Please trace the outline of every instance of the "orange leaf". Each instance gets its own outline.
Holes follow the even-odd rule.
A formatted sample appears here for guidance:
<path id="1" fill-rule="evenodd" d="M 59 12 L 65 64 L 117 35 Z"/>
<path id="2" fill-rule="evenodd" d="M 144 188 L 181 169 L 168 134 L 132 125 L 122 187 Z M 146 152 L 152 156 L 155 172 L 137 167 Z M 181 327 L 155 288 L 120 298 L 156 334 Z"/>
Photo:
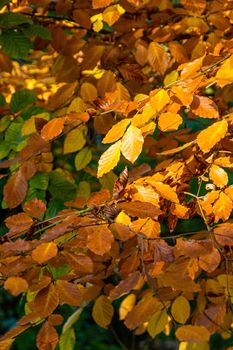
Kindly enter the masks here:
<path id="1" fill-rule="evenodd" d="M 10 291 L 10 292 L 13 296 L 17 296 L 23 292 L 25 292 L 28 288 L 28 282 L 24 279 L 20 277 L 8 277 L 4 284 L 4 288 Z"/>
<path id="2" fill-rule="evenodd" d="M 210 98 L 202 96 L 197 96 L 197 95 L 193 97 L 193 101 L 190 107 L 192 112 L 196 115 L 203 118 L 207 118 L 214 119 L 219 117 L 218 107 L 217 106 Z"/>
<path id="3" fill-rule="evenodd" d="M 116 141 L 122 137 L 124 135 L 125 131 L 131 120 L 132 119 L 123 119 L 116 124 L 110 129 L 105 137 L 102 142 L 105 143 L 111 143 Z"/>
<path id="4" fill-rule="evenodd" d="M 228 176 L 224 169 L 220 167 L 219 166 L 214 164 L 214 165 L 211 166 L 209 174 L 210 178 L 216 186 L 220 187 L 221 188 L 226 186 L 228 182 Z"/>
<path id="5" fill-rule="evenodd" d="M 54 350 L 58 342 L 59 336 L 58 338 L 58 334 L 54 327 L 53 327 L 47 320 L 41 327 L 36 337 L 36 344 L 39 350 Z"/>
<path id="6" fill-rule="evenodd" d="M 166 112 L 168 113 L 163 113 L 159 116 L 158 125 L 159 129 L 164 132 L 177 130 L 182 123 L 183 121 L 182 117 L 178 114 L 170 112 Z"/>
<path id="7" fill-rule="evenodd" d="M 87 243 L 87 247 L 93 252 L 98 255 L 104 255 L 104 254 L 109 252 L 111 248 L 112 243 L 114 239 L 112 233 L 108 228 L 105 224 L 105 226 L 101 225 L 102 226 L 97 226 L 90 230 L 90 232 L 88 235 Z"/>
<path id="8" fill-rule="evenodd" d="M 152 218 L 159 215 L 161 213 L 160 209 L 156 206 L 150 203 L 144 202 L 135 201 L 133 202 L 126 202 L 118 203 L 118 205 L 117 205 L 120 209 L 125 211 L 128 215 L 135 217 L 142 217 L 140 218 L 150 217 Z"/>
<path id="9" fill-rule="evenodd" d="M 127 130 L 125 134 L 122 139 L 121 151 L 125 158 L 131 162 L 134 163 L 140 154 L 141 153 L 144 140 L 140 129 L 132 125 L 127 129 Z"/>
<path id="10" fill-rule="evenodd" d="M 199 326 L 187 325 L 188 326 L 183 326 L 177 329 L 176 333 L 175 333 L 178 340 L 182 341 L 198 343 L 202 342 L 207 341 L 209 340 L 210 334 L 208 330 L 204 327 L 203 326 Z"/>
<path id="11" fill-rule="evenodd" d="M 23 210 L 29 215 L 38 219 L 41 219 L 43 216 L 46 210 L 46 206 L 42 200 L 35 198 L 30 201 L 26 202 L 23 207 Z"/>
<path id="12" fill-rule="evenodd" d="M 198 145 L 200 148 L 204 153 L 208 153 L 226 134 L 228 130 L 228 125 L 226 120 L 222 120 L 213 124 L 199 133 L 197 140 Z"/>
<path id="13" fill-rule="evenodd" d="M 40 264 L 42 264 L 46 262 L 52 258 L 56 256 L 58 251 L 57 246 L 54 242 L 50 242 L 48 243 L 43 243 L 41 244 L 36 248 L 32 251 L 32 256 L 33 260 Z"/>
<path id="14" fill-rule="evenodd" d="M 44 126 L 41 131 L 41 135 L 46 141 L 50 141 L 51 140 L 57 136 L 61 134 L 64 128 L 64 119 L 62 118 L 55 118 L 50 121 L 45 125 Z"/>
<path id="15" fill-rule="evenodd" d="M 48 316 L 53 313 L 53 312 L 57 307 L 59 303 L 59 297 L 57 289 L 53 284 L 50 284 L 49 286 L 45 288 L 38 292 L 33 303 L 33 311 L 38 312 L 42 319 Z"/>
<path id="16" fill-rule="evenodd" d="M 120 158 L 121 142 L 122 141 L 117 141 L 117 142 L 108 148 L 101 156 L 99 160 L 98 168 L 98 172 L 97 174 L 98 178 L 101 177 L 106 173 L 107 173 L 114 168 L 117 164 Z"/>
<path id="17" fill-rule="evenodd" d="M 3 190 L 4 196 L 4 198 L 9 208 L 14 208 L 21 204 L 24 199 L 25 199 L 27 192 L 27 190 L 28 186 L 25 178 L 23 174 L 20 171 L 12 175 L 8 180 Z"/>
<path id="18" fill-rule="evenodd" d="M 148 60 L 154 71 L 158 71 L 161 75 L 164 75 L 168 67 L 170 59 L 169 55 L 162 46 L 158 44 L 155 42 L 151 42 L 148 49 Z"/>
<path id="19" fill-rule="evenodd" d="M 223 246 L 226 245 L 233 246 L 233 224 L 231 223 L 225 223 L 218 225 L 214 230 L 214 232 L 216 239 L 219 244 Z"/>
<path id="20" fill-rule="evenodd" d="M 56 285 L 59 296 L 59 303 L 62 304 L 67 304 L 73 306 L 80 306 L 83 300 L 83 295 L 76 284 L 63 280 L 58 280 L 57 282 L 56 280 Z"/>
<path id="21" fill-rule="evenodd" d="M 135 287 L 139 280 L 141 275 L 139 271 L 136 271 L 128 276 L 127 278 L 123 280 L 113 289 L 111 291 L 109 295 L 109 296 L 112 301 L 119 298 L 123 295 L 127 293 L 132 289 Z"/>
<path id="22" fill-rule="evenodd" d="M 92 0 L 92 5 L 94 9 L 105 7 L 111 4 L 113 0 Z"/>
<path id="23" fill-rule="evenodd" d="M 93 309 L 92 314 L 92 316 L 96 323 L 100 326 L 104 328 L 108 328 L 107 327 L 111 322 L 114 312 L 113 306 L 112 305 L 110 301 L 106 296 L 102 295 L 96 299 Z"/>
<path id="24" fill-rule="evenodd" d="M 219 221 L 221 219 L 224 221 L 226 221 L 229 217 L 231 214 L 233 206 L 233 204 L 230 198 L 223 192 L 221 192 L 218 199 L 216 201 L 213 206 L 213 212 L 215 216 L 215 223 Z"/>

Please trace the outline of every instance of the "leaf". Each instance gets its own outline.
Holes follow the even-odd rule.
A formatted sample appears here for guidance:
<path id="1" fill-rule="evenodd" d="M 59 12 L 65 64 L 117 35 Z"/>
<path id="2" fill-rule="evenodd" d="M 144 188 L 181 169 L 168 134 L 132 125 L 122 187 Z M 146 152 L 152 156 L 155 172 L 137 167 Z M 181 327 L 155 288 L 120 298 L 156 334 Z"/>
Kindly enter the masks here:
<path id="1" fill-rule="evenodd" d="M 136 127 L 132 125 L 127 129 L 127 130 L 125 134 L 122 139 L 121 151 L 125 158 L 131 162 L 134 163 L 140 154 L 142 150 L 144 139 L 142 135 L 141 130 Z"/>
<path id="2" fill-rule="evenodd" d="M 168 113 L 162 113 L 159 117 L 158 122 L 158 126 L 161 131 L 165 132 L 177 130 L 182 123 L 183 121 L 182 117 L 178 114 L 170 112 L 166 112 Z"/>
<path id="3" fill-rule="evenodd" d="M 36 95 L 34 91 L 26 90 L 19 90 L 13 94 L 10 103 L 11 112 L 16 113 L 36 101 Z"/>
<path id="4" fill-rule="evenodd" d="M 95 321 L 100 327 L 107 328 L 107 327 L 111 322 L 113 316 L 114 310 L 112 305 L 110 301 L 106 296 L 102 295 L 96 299 L 92 312 L 92 316 Z"/>
<path id="5" fill-rule="evenodd" d="M 58 338 L 58 334 L 55 328 L 51 325 L 50 325 L 48 321 L 47 321 L 43 323 L 36 337 L 36 344 L 38 348 L 38 349 L 43 350 L 48 350 L 46 349 L 53 350 L 54 350 L 58 342 L 59 336 Z"/>
<path id="6" fill-rule="evenodd" d="M 169 55 L 162 46 L 155 42 L 151 42 L 148 49 L 148 59 L 149 63 L 152 67 L 154 71 L 158 71 L 161 75 L 164 75 L 168 67 L 170 59 Z"/>
<path id="7" fill-rule="evenodd" d="M 86 141 L 85 137 L 84 136 L 84 130 L 79 128 L 75 128 L 69 132 L 65 138 L 64 145 L 64 154 L 72 153 L 80 150 L 85 145 Z"/>
<path id="8" fill-rule="evenodd" d="M 92 158 L 92 152 L 90 148 L 88 147 L 84 147 L 81 151 L 76 154 L 75 159 L 75 167 L 77 171 L 84 169 L 90 162 Z"/>
<path id="9" fill-rule="evenodd" d="M 183 326 L 177 329 L 176 333 L 175 334 L 179 341 L 184 341 L 198 343 L 204 342 L 209 340 L 210 334 L 208 330 L 204 327 L 203 326 L 199 326 L 187 325 L 188 326 Z"/>
<path id="10" fill-rule="evenodd" d="M 166 90 L 162 89 L 155 94 L 155 95 L 151 97 L 150 102 L 150 104 L 155 111 L 159 112 L 161 110 L 169 103 L 170 99 L 170 98 Z"/>
<path id="11" fill-rule="evenodd" d="M 177 195 L 173 188 L 172 188 L 168 185 L 161 182 L 150 181 L 150 183 L 163 198 L 170 200 L 170 201 L 175 203 L 179 203 L 179 200 Z"/>
<path id="12" fill-rule="evenodd" d="M 76 338 L 75 333 L 73 328 L 68 328 L 66 331 L 61 334 L 59 342 L 59 349 L 62 350 L 73 350 L 76 342 Z"/>
<path id="13" fill-rule="evenodd" d="M 221 192 L 218 199 L 215 202 L 213 206 L 213 212 L 215 216 L 215 223 L 219 221 L 221 219 L 224 221 L 226 221 L 229 217 L 231 214 L 233 206 L 233 204 L 230 198 L 223 192 Z"/>
<path id="14" fill-rule="evenodd" d="M 101 8 L 106 7 L 112 3 L 114 1 L 112 0 L 92 0 L 92 5 L 93 9 Z"/>
<path id="15" fill-rule="evenodd" d="M 44 140 L 49 141 L 53 139 L 57 136 L 61 134 L 64 128 L 64 119 L 62 118 L 55 118 L 51 120 L 46 124 L 44 125 L 41 131 L 41 135 Z"/>
<path id="16" fill-rule="evenodd" d="M 68 201 L 74 199 L 76 196 L 77 186 L 64 176 L 57 171 L 54 171 L 49 174 L 50 180 L 48 189 L 54 198 L 60 199 L 63 201 Z"/>
<path id="17" fill-rule="evenodd" d="M 123 7 L 118 4 L 116 5 L 110 6 L 106 8 L 102 14 L 103 21 L 104 21 L 110 26 L 112 26 L 120 17 L 125 11 Z"/>
<path id="18" fill-rule="evenodd" d="M 30 201 L 26 202 L 23 207 L 23 210 L 29 215 L 35 218 L 40 219 L 42 218 L 46 210 L 46 205 L 40 200 L 36 198 L 35 198 Z"/>
<path id="19" fill-rule="evenodd" d="M 24 292 L 28 289 L 28 282 L 24 279 L 20 277 L 8 277 L 4 284 L 4 287 L 5 289 L 10 291 L 10 292 L 13 296 L 17 296 Z"/>
<path id="20" fill-rule="evenodd" d="M 19 171 L 11 176 L 8 180 L 3 190 L 4 196 L 5 201 L 9 208 L 14 208 L 21 204 L 24 199 L 25 199 L 27 192 L 27 188 L 28 188 L 26 180 L 22 173 Z"/>
<path id="21" fill-rule="evenodd" d="M 122 141 L 117 141 L 116 143 L 111 146 L 101 155 L 98 165 L 98 169 L 97 176 L 98 178 L 101 177 L 106 173 L 107 173 L 114 168 L 117 164 L 120 158 L 121 142 Z"/>
<path id="22" fill-rule="evenodd" d="M 218 81 L 218 86 L 219 84 L 221 88 L 222 87 L 233 82 L 232 73 L 233 75 L 233 63 L 232 65 L 233 60 L 233 56 L 231 54 L 231 57 L 225 61 L 218 71 L 217 72 L 216 77 Z"/>
<path id="23" fill-rule="evenodd" d="M 177 153 L 187 148 L 193 144 L 195 143 L 195 141 L 191 141 L 191 142 L 186 143 L 183 145 L 179 147 L 171 149 L 161 152 L 157 153 L 159 155 L 168 155 Z"/>
<path id="24" fill-rule="evenodd" d="M 152 338 L 155 338 L 156 336 L 157 335 L 163 331 L 165 327 L 168 323 L 168 316 L 165 308 L 164 310 L 158 311 L 153 315 L 148 324 L 147 329 L 148 332 Z"/>
<path id="25" fill-rule="evenodd" d="M 15 31 L 10 30 L 3 32 L 0 36 L 0 44 L 3 51 L 9 56 L 14 59 L 19 59 L 26 58 L 28 54 L 30 49 L 32 49 L 32 44 L 30 40 L 20 31 Z"/>
<path id="26" fill-rule="evenodd" d="M 231 223 L 223 223 L 214 228 L 214 232 L 216 240 L 220 245 L 224 246 L 226 245 L 233 246 L 233 224 Z"/>
<path id="27" fill-rule="evenodd" d="M 136 302 L 136 295 L 134 294 L 129 294 L 121 303 L 119 308 L 119 312 L 120 320 L 124 320 L 129 312 L 131 311 L 134 306 Z"/>
<path id="28" fill-rule="evenodd" d="M 109 296 L 112 301 L 119 298 L 123 295 L 129 292 L 135 287 L 139 280 L 141 276 L 140 272 L 139 271 L 135 271 L 137 272 L 131 274 L 125 279 L 120 282 L 116 287 L 111 290 Z"/>
<path id="29" fill-rule="evenodd" d="M 180 296 L 176 298 L 172 305 L 171 309 L 171 313 L 175 320 L 176 321 L 182 324 L 186 323 L 187 320 L 190 316 L 191 309 L 188 301 L 184 296 Z"/>
<path id="30" fill-rule="evenodd" d="M 80 90 L 80 94 L 83 100 L 86 101 L 91 102 L 97 99 L 98 95 L 98 93 L 96 87 L 94 85 L 87 82 L 82 84 Z"/>
<path id="31" fill-rule="evenodd" d="M 222 120 L 213 124 L 199 133 L 197 137 L 197 143 L 200 148 L 204 153 L 208 153 L 226 134 L 228 130 L 228 125 L 226 120 Z"/>
<path id="32" fill-rule="evenodd" d="M 128 170 L 126 166 L 125 168 L 120 174 L 117 180 L 114 185 L 113 190 L 112 199 L 114 200 L 118 199 L 123 196 L 124 190 L 128 182 Z"/>
<path id="33" fill-rule="evenodd" d="M 105 143 L 110 143 L 114 142 L 118 140 L 124 135 L 125 131 L 131 120 L 126 118 L 120 121 L 116 124 L 109 130 L 107 134 L 104 138 L 102 142 Z"/>
<path id="34" fill-rule="evenodd" d="M 17 13 L 10 12 L 0 13 L 0 26 L 5 28 L 9 28 L 17 26 L 22 24 L 29 23 L 29 25 L 33 21 L 29 18 L 25 16 L 21 15 Z"/>
<path id="35" fill-rule="evenodd" d="M 59 303 L 62 304 L 67 304 L 73 306 L 80 306 L 83 300 L 83 294 L 79 289 L 77 285 L 78 284 L 73 283 L 63 280 L 57 280 L 55 285 L 57 289 L 59 296 Z"/>
<path id="36" fill-rule="evenodd" d="M 93 252 L 98 255 L 103 255 L 109 252 L 111 248 L 111 246 L 114 240 L 112 233 L 108 228 L 109 227 L 105 226 L 101 225 L 102 226 L 97 226 L 90 230 L 87 240 L 87 247 Z"/>
<path id="37" fill-rule="evenodd" d="M 58 251 L 57 246 L 54 242 L 50 242 L 48 243 L 42 243 L 36 248 L 32 251 L 32 259 L 37 262 L 37 263 L 42 264 L 46 262 L 57 255 Z"/>
<path id="38" fill-rule="evenodd" d="M 223 168 L 222 168 L 217 165 L 213 164 L 210 169 L 209 174 L 210 179 L 211 179 L 216 186 L 221 188 L 226 186 L 228 183 L 228 176 L 226 172 L 225 172 Z"/>
<path id="39" fill-rule="evenodd" d="M 125 211 L 127 214 L 133 217 L 142 217 L 140 218 L 150 217 L 152 218 L 159 215 L 161 213 L 160 209 L 156 206 L 150 203 L 144 202 L 135 201 L 133 202 L 121 202 L 117 204 L 118 208 Z"/>
<path id="40" fill-rule="evenodd" d="M 53 312 L 57 307 L 59 303 L 59 297 L 58 292 L 56 288 L 53 284 L 50 284 L 49 286 L 45 288 L 38 292 L 33 303 L 33 311 L 38 312 L 41 318 L 44 318 L 48 316 L 53 313 Z"/>
<path id="41" fill-rule="evenodd" d="M 193 113 L 198 116 L 203 118 L 207 118 L 214 119 L 219 118 L 219 114 L 217 105 L 213 102 L 210 98 L 202 96 L 197 96 L 197 95 L 193 97 L 193 99 L 192 103 L 190 107 L 192 112 Z"/>

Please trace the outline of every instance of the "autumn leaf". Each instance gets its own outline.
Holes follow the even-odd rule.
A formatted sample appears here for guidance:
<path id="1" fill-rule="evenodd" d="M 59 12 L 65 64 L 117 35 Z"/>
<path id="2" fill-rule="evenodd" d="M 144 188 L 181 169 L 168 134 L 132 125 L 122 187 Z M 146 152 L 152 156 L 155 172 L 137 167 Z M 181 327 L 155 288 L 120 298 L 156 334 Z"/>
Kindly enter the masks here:
<path id="1" fill-rule="evenodd" d="M 59 336 L 58 338 L 58 334 L 54 327 L 52 325 L 51 326 L 47 320 L 45 323 L 43 323 L 36 337 L 36 343 L 38 348 L 43 350 L 49 347 L 50 350 L 54 350 L 58 342 Z"/>
<path id="2" fill-rule="evenodd" d="M 72 130 L 66 135 L 64 142 L 64 154 L 72 153 L 80 150 L 85 145 L 86 141 L 85 137 L 84 136 L 83 130 L 79 128 L 76 128 Z"/>
<path id="3" fill-rule="evenodd" d="M 98 165 L 98 171 L 97 175 L 98 177 L 102 177 L 105 173 L 107 173 L 114 168 L 117 164 L 120 158 L 121 145 L 121 141 L 117 141 L 116 143 L 111 146 L 101 155 Z"/>
<path id="4" fill-rule="evenodd" d="M 92 312 L 92 316 L 96 323 L 100 326 L 104 328 L 108 328 L 107 327 L 111 322 L 113 316 L 114 310 L 112 305 L 110 301 L 106 296 L 102 295 L 96 299 Z"/>
<path id="5" fill-rule="evenodd" d="M 4 284 L 4 287 L 5 289 L 10 291 L 10 292 L 13 296 L 17 296 L 21 294 L 21 293 L 26 291 L 27 290 L 29 286 L 27 281 L 24 279 L 20 277 L 8 277 Z"/>
<path id="6" fill-rule="evenodd" d="M 177 338 L 181 341 L 184 341 L 198 343 L 202 342 L 207 341 L 209 340 L 210 334 L 208 330 L 204 327 L 203 326 L 199 326 L 187 325 L 188 326 L 183 326 L 177 329 L 176 334 Z"/>
<path id="7" fill-rule="evenodd" d="M 156 43 L 157 42 L 151 42 L 148 49 L 148 60 L 154 71 L 158 71 L 162 76 L 166 72 L 170 60 L 169 55 L 161 45 Z"/>
<path id="8" fill-rule="evenodd" d="M 161 110 L 169 103 L 170 99 L 170 98 L 166 90 L 162 89 L 160 89 L 150 100 L 150 104 L 155 111 L 159 112 Z"/>
<path id="9" fill-rule="evenodd" d="M 172 305 L 171 310 L 172 315 L 176 321 L 182 324 L 186 323 L 187 320 L 190 316 L 191 309 L 188 300 L 183 296 L 178 296 L 174 301 Z"/>
<path id="10" fill-rule="evenodd" d="M 131 120 L 129 119 L 123 119 L 116 124 L 110 129 L 105 137 L 102 142 L 105 143 L 110 143 L 114 142 L 118 140 L 124 135 L 125 131 Z"/>
<path id="11" fill-rule="evenodd" d="M 158 123 L 159 129 L 164 132 L 172 131 L 177 130 L 182 123 L 183 121 L 182 117 L 178 114 L 167 112 L 168 113 L 163 113 L 159 116 Z"/>
<path id="12" fill-rule="evenodd" d="M 105 226 L 99 226 L 101 227 L 96 226 L 92 231 L 91 229 L 88 235 L 87 243 L 87 247 L 93 252 L 98 255 L 103 255 L 106 253 L 108 253 L 111 248 L 111 245 L 113 241 L 113 236 L 110 230 Z"/>
<path id="13" fill-rule="evenodd" d="M 172 188 L 168 185 L 161 182 L 150 181 L 150 183 L 154 188 L 155 186 L 156 191 L 163 197 L 175 203 L 179 203 L 179 200 L 177 195 L 173 188 Z"/>
<path id="14" fill-rule="evenodd" d="M 119 308 L 119 312 L 120 320 L 124 320 L 129 312 L 131 311 L 135 304 L 136 300 L 136 295 L 134 294 L 129 294 L 121 303 Z"/>
<path id="15" fill-rule="evenodd" d="M 210 178 L 216 186 L 221 188 L 226 186 L 228 182 L 228 176 L 226 172 L 225 172 L 223 168 L 222 168 L 217 165 L 213 164 L 210 169 L 209 174 Z"/>
<path id="16" fill-rule="evenodd" d="M 208 153 L 226 134 L 228 129 L 228 125 L 226 120 L 222 120 L 213 124 L 207 128 L 200 132 L 197 138 L 197 143 L 200 148 L 204 153 Z"/>
<path id="17" fill-rule="evenodd" d="M 63 130 L 64 126 L 64 119 L 62 118 L 55 118 L 50 121 L 42 128 L 41 133 L 42 138 L 46 140 L 47 141 L 49 141 L 53 139 L 57 136 L 61 134 Z"/>
<path id="18" fill-rule="evenodd" d="M 19 171 L 11 176 L 4 187 L 3 191 L 4 195 L 4 198 L 9 208 L 14 208 L 18 206 L 18 205 L 22 203 L 26 196 L 27 191 L 28 187 L 27 182 L 24 175 L 23 175 L 21 171 Z"/>
<path id="19" fill-rule="evenodd" d="M 155 338 L 155 336 L 162 332 L 167 324 L 168 322 L 168 317 L 166 309 L 160 311 L 158 311 L 153 315 L 148 324 L 147 329 L 148 332 L 152 338 Z"/>
<path id="20" fill-rule="evenodd" d="M 223 192 L 221 192 L 218 199 L 216 201 L 213 206 L 213 212 L 215 216 L 215 222 L 217 222 L 221 219 L 224 221 L 226 221 L 229 217 L 231 213 L 233 208 L 233 204 L 230 198 Z"/>
<path id="21" fill-rule="evenodd" d="M 32 251 L 32 259 L 37 262 L 37 263 L 42 264 L 46 262 L 52 258 L 56 256 L 58 251 L 57 246 L 54 242 L 51 242 L 47 243 L 42 243 L 36 248 Z"/>
<path id="22" fill-rule="evenodd" d="M 140 154 L 142 150 L 144 139 L 140 130 L 136 127 L 132 125 L 127 129 L 127 130 L 125 134 L 122 139 L 121 151 L 125 158 L 131 162 L 134 163 Z"/>

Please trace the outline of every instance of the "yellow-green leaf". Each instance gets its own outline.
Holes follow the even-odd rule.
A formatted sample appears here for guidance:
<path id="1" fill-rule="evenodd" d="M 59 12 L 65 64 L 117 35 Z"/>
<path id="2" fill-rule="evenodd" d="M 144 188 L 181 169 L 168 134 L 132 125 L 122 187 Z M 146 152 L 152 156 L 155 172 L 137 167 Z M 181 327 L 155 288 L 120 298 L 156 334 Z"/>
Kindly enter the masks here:
<path id="1" fill-rule="evenodd" d="M 189 302 L 188 301 L 184 296 L 178 296 L 173 303 L 171 309 L 172 316 L 174 317 L 175 321 L 180 322 L 178 323 L 184 324 L 190 316 L 190 311 L 191 311 Z"/>
<path id="2" fill-rule="evenodd" d="M 111 322 L 113 316 L 114 310 L 112 305 L 110 301 L 106 296 L 102 295 L 95 301 L 95 302 L 92 313 L 92 316 L 96 323 L 100 326 L 104 328 L 108 328 L 107 327 Z"/>
<path id="3" fill-rule="evenodd" d="M 141 153 L 144 140 L 142 133 L 140 129 L 132 125 L 127 129 L 127 130 L 125 134 L 122 139 L 122 142 L 121 151 L 125 158 L 131 162 L 134 163 L 140 154 Z"/>
<path id="4" fill-rule="evenodd" d="M 79 151 L 75 157 L 75 168 L 78 170 L 84 169 L 88 164 L 91 161 L 92 157 L 92 152 L 90 148 L 86 147 L 84 147 L 80 152 Z"/>
<path id="5" fill-rule="evenodd" d="M 166 309 L 162 310 L 161 310 L 155 313 L 150 320 L 148 325 L 147 330 L 151 337 L 153 338 L 164 330 L 165 327 L 168 322 L 168 316 L 166 310 Z"/>
<path id="6" fill-rule="evenodd" d="M 86 141 L 85 137 L 84 136 L 83 130 L 79 128 L 74 128 L 76 129 L 71 130 L 67 135 L 64 142 L 64 154 L 72 153 L 77 151 L 81 149 L 85 145 Z"/>

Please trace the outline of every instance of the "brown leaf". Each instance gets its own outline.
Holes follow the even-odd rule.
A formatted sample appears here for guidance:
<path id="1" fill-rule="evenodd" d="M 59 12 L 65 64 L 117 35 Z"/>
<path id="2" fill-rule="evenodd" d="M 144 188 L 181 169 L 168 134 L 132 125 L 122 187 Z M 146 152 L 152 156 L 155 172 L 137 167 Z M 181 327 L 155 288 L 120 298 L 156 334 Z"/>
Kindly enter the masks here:
<path id="1" fill-rule="evenodd" d="M 30 201 L 26 202 L 23 207 L 23 210 L 29 215 L 35 218 L 40 219 L 42 218 L 46 210 L 46 206 L 42 200 L 35 198 Z"/>
<path id="2" fill-rule="evenodd" d="M 40 264 L 42 264 L 46 262 L 57 255 L 58 251 L 57 246 L 54 242 L 50 242 L 48 243 L 42 243 L 38 246 L 32 252 L 32 256 L 33 260 Z"/>
<path id="3" fill-rule="evenodd" d="M 83 293 L 80 291 L 78 286 L 74 283 L 68 282 L 64 280 L 57 280 L 55 286 L 56 287 L 59 297 L 59 303 L 62 304 L 66 304 L 74 306 L 80 306 L 83 300 Z"/>
<path id="4" fill-rule="evenodd" d="M 149 217 L 153 218 L 159 215 L 160 215 L 161 212 L 159 208 L 152 204 L 145 202 L 133 201 L 135 202 L 126 202 L 118 203 L 117 206 L 122 210 L 123 210 L 129 215 L 133 217 L 137 217 L 144 218 Z"/>
<path id="5" fill-rule="evenodd" d="M 109 296 L 112 301 L 119 298 L 123 295 L 128 293 L 129 292 L 135 287 L 139 280 L 141 276 L 141 275 L 139 271 L 135 271 L 137 272 L 131 274 L 125 279 L 120 282 L 115 288 L 111 290 Z"/>
<path id="6" fill-rule="evenodd" d="M 58 338 L 58 334 L 54 327 L 47 321 L 44 323 L 43 323 L 36 337 L 36 344 L 39 350 L 54 350 L 58 342 L 59 336 Z"/>
<path id="7" fill-rule="evenodd" d="M 111 246 L 114 240 L 112 233 L 108 228 L 107 225 L 100 225 L 94 227 L 90 229 L 88 227 L 88 232 L 87 247 L 93 252 L 98 255 L 103 255 L 109 252 L 111 248 Z"/>
<path id="8" fill-rule="evenodd" d="M 18 171 L 18 172 L 12 175 L 11 176 L 4 187 L 3 191 L 4 195 L 4 199 L 6 202 L 9 208 L 14 208 L 21 204 L 24 199 L 25 199 L 27 192 L 28 186 L 26 180 L 21 171 Z"/>
<path id="9" fill-rule="evenodd" d="M 56 287 L 52 284 L 49 285 L 49 286 L 43 289 L 37 294 L 33 303 L 33 311 L 38 312 L 42 319 L 48 316 L 53 313 L 53 312 L 57 307 L 59 303 L 59 295 Z"/>

